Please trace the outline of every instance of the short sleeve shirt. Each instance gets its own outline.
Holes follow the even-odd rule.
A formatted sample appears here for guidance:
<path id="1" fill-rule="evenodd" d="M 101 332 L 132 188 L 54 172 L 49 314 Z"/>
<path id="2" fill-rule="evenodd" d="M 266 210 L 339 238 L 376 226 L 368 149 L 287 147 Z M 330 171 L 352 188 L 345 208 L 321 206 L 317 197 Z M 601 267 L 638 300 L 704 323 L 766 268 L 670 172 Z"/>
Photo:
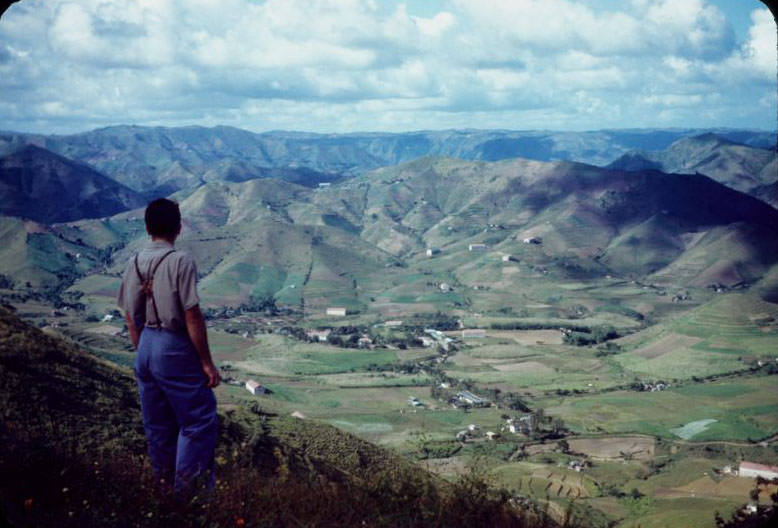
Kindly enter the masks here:
<path id="1" fill-rule="evenodd" d="M 174 331 L 186 331 L 186 326 L 184 312 L 200 303 L 195 283 L 198 275 L 195 262 L 189 254 L 178 249 L 161 260 L 165 254 L 174 249 L 172 244 L 162 241 L 155 241 L 138 253 L 137 262 L 141 277 L 137 275 L 134 256 L 128 263 L 117 297 L 117 305 L 129 315 L 139 329 L 143 326 L 158 327 Z M 143 290 L 143 282 L 158 263 L 160 263 L 153 275 L 153 295 L 156 306 L 156 312 L 151 298 L 146 296 Z"/>

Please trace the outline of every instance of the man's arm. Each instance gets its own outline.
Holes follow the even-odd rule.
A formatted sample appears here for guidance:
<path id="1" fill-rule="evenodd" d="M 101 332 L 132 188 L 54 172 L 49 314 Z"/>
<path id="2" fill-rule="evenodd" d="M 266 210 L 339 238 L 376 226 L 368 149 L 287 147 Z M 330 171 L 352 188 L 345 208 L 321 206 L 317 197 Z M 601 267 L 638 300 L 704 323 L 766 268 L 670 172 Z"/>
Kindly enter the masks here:
<path id="1" fill-rule="evenodd" d="M 137 349 L 139 341 L 139 332 L 132 318 L 129 313 L 125 314 L 125 318 L 128 330 L 128 332 L 134 347 Z"/>
<path id="2" fill-rule="evenodd" d="M 195 306 L 189 309 L 185 310 L 185 319 L 188 334 L 200 359 L 203 371 L 208 378 L 207 386 L 212 388 L 217 386 L 220 382 L 220 375 L 218 369 L 214 366 L 208 345 L 205 321 L 198 304 Z"/>

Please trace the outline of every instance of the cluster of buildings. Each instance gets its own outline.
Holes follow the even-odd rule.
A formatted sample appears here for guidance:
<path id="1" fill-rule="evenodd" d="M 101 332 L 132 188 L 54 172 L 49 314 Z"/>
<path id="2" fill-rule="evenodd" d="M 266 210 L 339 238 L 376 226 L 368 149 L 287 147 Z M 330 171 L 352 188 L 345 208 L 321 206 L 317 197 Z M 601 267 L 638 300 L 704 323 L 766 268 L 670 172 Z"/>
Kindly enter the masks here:
<path id="1" fill-rule="evenodd" d="M 506 424 L 503 428 L 514 434 L 530 435 L 535 425 L 535 417 L 531 413 L 517 418 L 510 418 L 506 419 Z"/>
<path id="2" fill-rule="evenodd" d="M 669 384 L 660 381 L 655 383 L 647 382 L 642 382 L 640 390 L 642 392 L 659 392 L 669 388 Z"/>
<path id="3" fill-rule="evenodd" d="M 432 346 L 435 344 L 439 345 L 444 351 L 449 351 L 454 340 L 446 335 L 442 332 L 435 329 L 428 328 L 424 329 L 425 336 L 421 336 L 420 339 L 424 347 Z"/>

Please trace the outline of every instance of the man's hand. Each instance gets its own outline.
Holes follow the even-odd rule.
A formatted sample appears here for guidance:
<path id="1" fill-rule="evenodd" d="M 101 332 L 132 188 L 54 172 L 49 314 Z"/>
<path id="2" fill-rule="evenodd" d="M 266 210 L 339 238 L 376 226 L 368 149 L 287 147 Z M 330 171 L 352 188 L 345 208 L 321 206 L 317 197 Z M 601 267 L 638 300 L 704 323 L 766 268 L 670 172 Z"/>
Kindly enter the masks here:
<path id="1" fill-rule="evenodd" d="M 214 365 L 211 356 L 208 344 L 206 327 L 204 318 L 198 305 L 186 310 L 185 311 L 185 316 L 187 332 L 194 347 L 200 359 L 203 372 L 208 378 L 207 386 L 210 388 L 216 387 L 220 382 L 220 375 L 218 370 Z"/>
<path id="2" fill-rule="evenodd" d="M 213 363 L 203 363 L 202 368 L 204 373 L 208 378 L 207 387 L 212 388 L 218 386 L 221 380 L 219 370 L 215 367 Z"/>

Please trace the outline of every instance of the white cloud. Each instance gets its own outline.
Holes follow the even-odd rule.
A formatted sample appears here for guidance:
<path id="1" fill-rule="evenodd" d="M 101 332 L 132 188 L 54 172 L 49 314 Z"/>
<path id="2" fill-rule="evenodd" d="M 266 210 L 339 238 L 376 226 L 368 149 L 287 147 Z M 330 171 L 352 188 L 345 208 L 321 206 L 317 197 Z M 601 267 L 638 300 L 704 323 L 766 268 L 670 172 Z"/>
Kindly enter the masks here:
<path id="1" fill-rule="evenodd" d="M 774 126 L 774 117 L 752 101 L 775 102 L 775 25 L 766 8 L 754 9 L 750 31 L 737 43 L 730 23 L 721 11 L 704 0 L 634 0 L 609 10 L 584 0 L 452 0 L 440 11 L 419 16 L 412 3 L 342 0 L 76 0 L 55 3 L 45 0 L 26 0 L 11 7 L 0 22 L 0 128 L 67 131 L 120 122 L 155 124 L 232 124 L 257 130 L 279 128 L 344 131 L 348 130 L 509 126 L 513 128 L 581 128 L 649 126 L 656 122 L 678 126 Z"/>

